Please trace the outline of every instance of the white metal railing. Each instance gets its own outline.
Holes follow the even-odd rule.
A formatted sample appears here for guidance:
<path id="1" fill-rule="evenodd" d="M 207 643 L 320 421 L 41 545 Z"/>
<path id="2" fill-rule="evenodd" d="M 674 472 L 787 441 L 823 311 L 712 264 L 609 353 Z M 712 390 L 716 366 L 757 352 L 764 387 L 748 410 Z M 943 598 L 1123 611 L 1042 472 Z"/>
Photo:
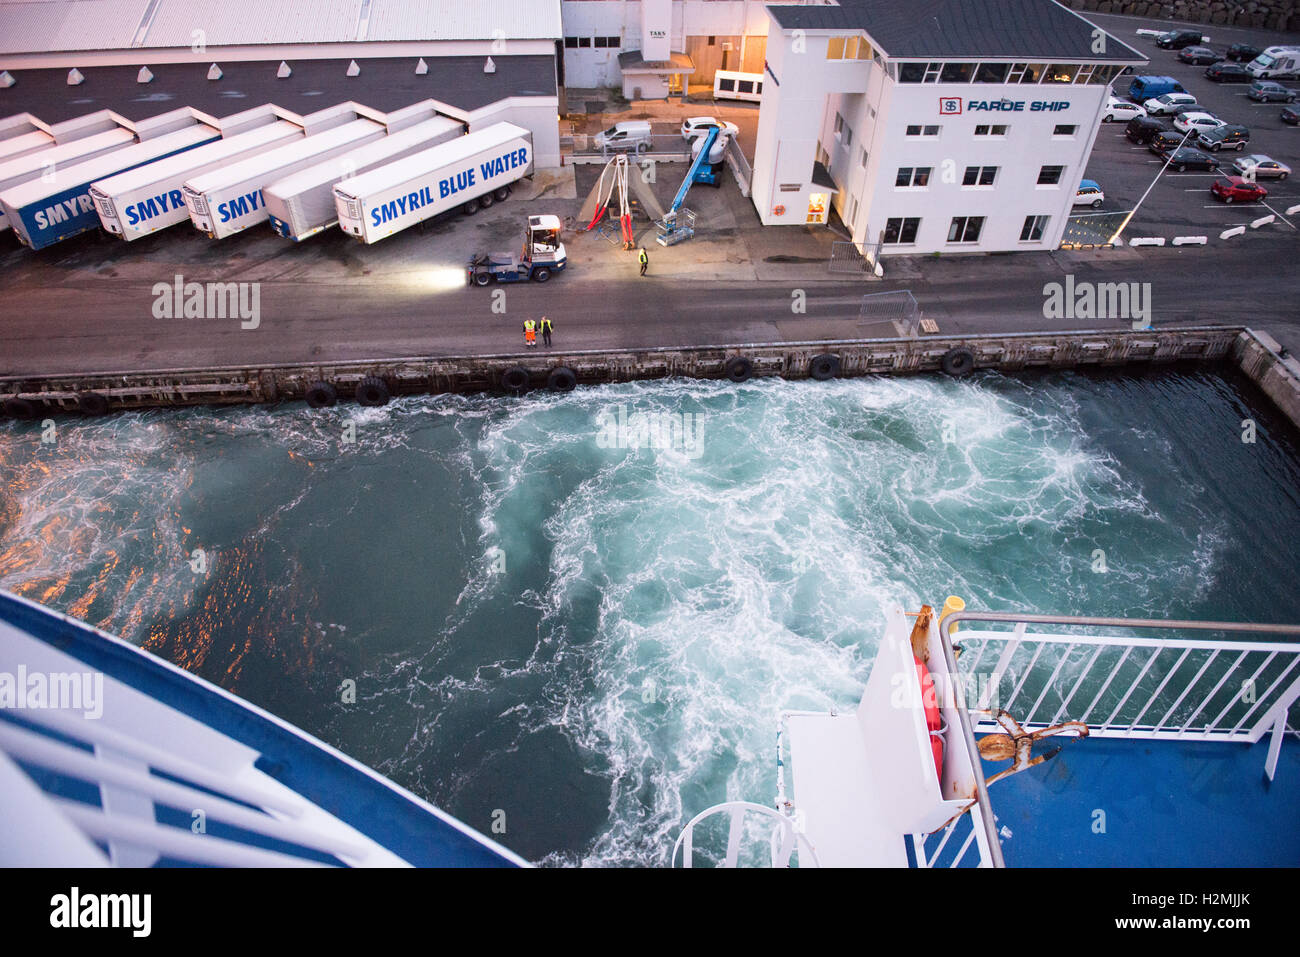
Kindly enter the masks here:
<path id="1" fill-rule="evenodd" d="M 953 818 L 947 825 L 929 834 L 921 833 L 910 835 L 913 853 L 918 868 L 930 868 L 943 867 L 952 868 L 976 866 L 985 867 L 994 866 L 989 835 L 980 818 L 980 807 L 974 802 L 967 810 Z"/>
<path id="2" fill-rule="evenodd" d="M 1067 719 L 1087 723 L 1091 734 L 1103 737 L 1257 742 L 1272 729 L 1279 744 L 1290 712 L 1300 695 L 1300 643 L 1031 633 L 1030 624 L 1300 636 L 1300 626 L 1042 616 L 958 611 L 942 619 L 941 632 L 950 647 L 955 639 L 962 650 L 957 659 L 957 698 L 977 713 L 978 730 L 993 730 L 992 713 L 999 709 L 1009 713 L 1028 731 L 1053 726 Z M 962 621 L 1012 624 L 1013 631 L 965 630 L 953 634 L 952 628 Z M 1271 754 L 1267 769 L 1271 778 L 1276 765 L 1276 753 Z"/>
<path id="3" fill-rule="evenodd" d="M 774 825 L 769 838 L 771 867 L 788 867 L 796 846 L 800 854 L 799 862 L 801 867 L 820 867 L 815 851 L 805 836 L 798 830 L 792 817 L 773 808 L 749 802 L 735 801 L 713 806 L 699 813 L 688 822 L 674 845 L 670 866 L 676 867 L 678 852 L 682 851 L 683 867 L 692 868 L 694 859 L 694 828 L 708 817 L 725 814 L 729 817 L 728 839 L 725 855 L 719 867 L 737 868 L 744 836 L 746 815 L 755 815 L 766 819 Z"/>

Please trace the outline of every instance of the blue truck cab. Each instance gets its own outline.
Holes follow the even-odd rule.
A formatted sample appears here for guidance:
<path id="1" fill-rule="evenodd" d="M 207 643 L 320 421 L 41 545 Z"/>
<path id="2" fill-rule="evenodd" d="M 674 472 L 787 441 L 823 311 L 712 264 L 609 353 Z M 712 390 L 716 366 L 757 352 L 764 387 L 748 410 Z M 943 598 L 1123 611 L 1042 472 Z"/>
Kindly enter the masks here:
<path id="1" fill-rule="evenodd" d="M 1140 75 L 1134 78 L 1128 92 L 1129 99 L 1138 104 L 1142 104 L 1147 100 L 1169 93 L 1183 93 L 1187 92 L 1181 84 L 1171 76 Z"/>

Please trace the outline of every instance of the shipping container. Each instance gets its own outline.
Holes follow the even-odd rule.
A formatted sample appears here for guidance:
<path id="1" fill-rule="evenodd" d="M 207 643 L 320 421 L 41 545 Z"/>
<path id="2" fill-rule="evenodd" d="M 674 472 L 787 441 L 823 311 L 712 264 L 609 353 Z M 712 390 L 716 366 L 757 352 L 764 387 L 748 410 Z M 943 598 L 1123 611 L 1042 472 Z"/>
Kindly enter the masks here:
<path id="1" fill-rule="evenodd" d="M 362 174 L 420 151 L 461 136 L 465 127 L 461 122 L 443 117 L 437 117 L 407 128 L 337 157 L 307 168 L 269 185 L 263 191 L 271 225 L 280 235 L 298 242 L 335 224 L 337 217 L 333 186 L 343 179 Z"/>
<path id="2" fill-rule="evenodd" d="M 182 129 L 152 137 L 146 141 L 79 163 L 59 167 L 52 179 L 37 178 L 0 194 L 0 204 L 20 241 L 36 250 L 101 225 L 89 193 L 91 184 L 122 171 L 133 169 L 218 140 L 221 131 L 206 124 L 193 124 Z"/>
<path id="3" fill-rule="evenodd" d="M 75 164 L 119 150 L 136 143 L 136 138 L 130 130 L 122 128 L 114 128 L 25 156 L 8 160 L 0 164 L 0 194 L 26 183 L 43 178 L 53 178 L 63 166 Z M 0 230 L 9 228 L 10 222 L 0 203 Z"/>
<path id="4" fill-rule="evenodd" d="M 184 201 L 182 187 L 185 182 L 208 172 L 228 167 L 247 158 L 260 155 L 304 136 L 304 130 L 293 122 L 277 120 L 165 159 L 96 182 L 91 186 L 90 193 L 101 223 L 108 232 L 130 241 L 182 222 L 190 222 L 189 210 Z"/>
<path id="5" fill-rule="evenodd" d="M 336 184 L 334 191 L 339 225 L 346 233 L 370 244 L 429 218 L 459 207 L 469 214 L 509 194 L 510 184 L 532 173 L 533 155 L 530 131 L 509 123 L 498 123 Z"/>
<path id="6" fill-rule="evenodd" d="M 185 182 L 182 190 L 191 220 L 198 229 L 213 238 L 223 238 L 266 220 L 268 216 L 262 192 L 264 187 L 293 173 L 383 137 L 386 131 L 382 124 L 369 119 L 358 119 L 225 167 L 205 173 Z"/>

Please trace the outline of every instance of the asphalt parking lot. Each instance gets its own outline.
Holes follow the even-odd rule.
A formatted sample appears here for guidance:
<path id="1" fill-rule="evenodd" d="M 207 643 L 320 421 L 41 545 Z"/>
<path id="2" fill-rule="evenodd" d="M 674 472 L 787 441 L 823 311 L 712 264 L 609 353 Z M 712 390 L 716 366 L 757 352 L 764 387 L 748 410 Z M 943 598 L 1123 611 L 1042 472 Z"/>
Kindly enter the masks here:
<path id="1" fill-rule="evenodd" d="M 1148 67 L 1133 73 L 1172 76 L 1212 114 L 1228 123 L 1248 126 L 1252 138 L 1241 153 L 1229 149 L 1214 155 L 1222 167 L 1221 172 L 1164 172 L 1124 232 L 1125 238 L 1148 237 L 1208 236 L 1210 243 L 1220 242 L 1218 233 L 1274 213 L 1278 221 L 1250 232 L 1252 237 L 1294 241 L 1300 231 L 1300 215 L 1286 217 L 1285 210 L 1300 204 L 1300 129 L 1280 122 L 1283 103 L 1257 104 L 1246 96 L 1249 83 L 1215 83 L 1204 76 L 1206 67 L 1183 64 L 1175 51 L 1157 48 L 1153 38 L 1136 36 L 1136 29 L 1199 28 L 1211 41 L 1203 45 L 1222 53 L 1231 43 L 1248 42 L 1260 47 L 1299 43 L 1294 35 L 1209 25 L 1189 25 L 1143 18 L 1094 16 L 1102 26 L 1151 59 Z M 1085 176 L 1100 183 L 1107 198 L 1099 213 L 1132 210 L 1165 162 L 1144 146 L 1128 141 L 1124 122 L 1102 124 Z M 1295 171 L 1286 181 L 1260 180 L 1270 193 L 1264 202 L 1226 204 L 1210 195 L 1211 183 L 1235 172 L 1230 166 L 1240 155 L 1265 154 L 1290 166 Z M 1119 99 L 1127 99 L 1129 75 L 1116 80 L 1114 88 Z M 1282 81 L 1283 86 L 1300 90 L 1300 81 Z M 1089 212 L 1085 207 L 1077 207 L 1076 212 Z"/>

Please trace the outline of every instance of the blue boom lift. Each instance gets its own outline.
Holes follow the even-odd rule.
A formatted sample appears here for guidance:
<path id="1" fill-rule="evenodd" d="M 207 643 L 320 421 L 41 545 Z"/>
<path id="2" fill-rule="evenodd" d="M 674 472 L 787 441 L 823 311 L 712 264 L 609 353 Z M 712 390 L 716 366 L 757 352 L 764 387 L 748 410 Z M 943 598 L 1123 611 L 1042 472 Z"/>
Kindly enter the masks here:
<path id="1" fill-rule="evenodd" d="M 658 229 L 657 242 L 666 247 L 694 237 L 695 213 L 681 207 L 689 190 L 696 183 L 704 183 L 716 187 L 720 185 L 722 162 L 711 163 L 709 158 L 717 140 L 724 133 L 720 126 L 711 126 L 708 130 L 683 182 L 679 188 L 669 209 L 662 220 L 656 221 Z"/>

